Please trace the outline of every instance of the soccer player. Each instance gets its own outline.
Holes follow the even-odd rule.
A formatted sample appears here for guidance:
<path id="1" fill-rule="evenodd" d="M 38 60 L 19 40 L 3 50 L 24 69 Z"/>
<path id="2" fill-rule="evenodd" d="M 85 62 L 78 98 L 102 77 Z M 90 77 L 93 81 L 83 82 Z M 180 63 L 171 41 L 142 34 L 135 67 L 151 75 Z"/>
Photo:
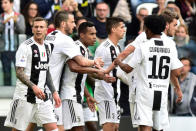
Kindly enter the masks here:
<path id="1" fill-rule="evenodd" d="M 83 57 L 81 54 L 79 49 L 75 44 L 72 38 L 67 35 L 70 35 L 73 31 L 74 26 L 75 28 L 74 18 L 73 14 L 69 13 L 65 11 L 60 11 L 58 12 L 57 12 L 54 19 L 54 23 L 56 28 L 56 30 L 50 33 L 46 38 L 47 43 L 51 44 L 53 46 L 53 50 L 50 58 L 49 65 L 49 70 L 52 75 L 52 79 L 55 87 L 57 91 L 59 91 L 60 83 L 61 76 L 63 71 L 63 67 L 65 63 L 68 59 L 72 59 L 77 63 L 82 66 L 93 66 L 95 65 L 100 66 L 100 63 L 103 64 L 100 58 L 97 59 L 93 61 L 94 60 L 89 60 Z M 59 129 L 60 131 L 62 130 L 63 131 L 62 115 L 62 111 L 61 107 L 59 108 L 55 108 L 55 112 L 58 118 L 57 125 L 59 125 Z"/>
<path id="2" fill-rule="evenodd" d="M 139 125 L 140 131 L 151 131 L 152 127 L 157 130 L 163 130 L 169 127 L 168 115 L 167 108 L 167 100 L 169 83 L 171 70 L 175 72 L 178 71 L 175 69 L 182 67 L 182 64 L 177 62 L 177 58 L 173 56 L 176 55 L 172 51 L 173 45 L 171 45 L 169 40 L 165 37 L 161 37 L 161 33 L 165 28 L 166 23 L 163 16 L 151 15 L 152 16 L 147 16 L 144 20 L 145 31 L 148 41 L 137 45 L 141 47 L 136 48 L 128 63 L 126 64 L 122 63 L 118 58 L 113 62 L 119 65 L 121 69 L 128 73 L 132 71 L 133 69 L 137 67 L 137 78 L 136 97 L 136 101 L 134 112 L 134 117 L 133 124 Z M 179 87 L 179 93 L 177 94 L 178 98 L 177 98 L 176 102 L 180 102 L 182 99 L 182 93 Z"/>
<path id="3" fill-rule="evenodd" d="M 45 83 L 49 87 L 53 87 L 52 91 L 54 99 L 57 98 L 57 105 L 60 106 L 60 99 L 57 92 L 56 92 L 53 84 L 51 78 L 48 68 L 49 56 L 51 52 L 51 47 L 43 41 L 47 32 L 47 22 L 42 17 L 36 17 L 33 22 L 32 33 L 33 31 L 34 36 L 22 43 L 19 48 L 16 54 L 16 71 L 17 81 L 14 96 L 9 114 L 8 114 L 5 122 L 5 126 L 12 127 L 13 131 L 20 130 L 25 130 L 30 120 L 34 119 L 43 125 L 47 131 L 57 131 L 56 119 L 53 111 L 54 109 L 51 101 L 49 100 L 45 91 Z"/>
<path id="4" fill-rule="evenodd" d="M 89 108 L 93 111 L 95 111 L 95 107 L 94 104 L 95 100 L 91 97 L 86 88 L 84 90 L 87 73 L 91 73 L 89 74 L 95 73 L 100 77 L 104 77 L 104 72 L 101 71 L 95 68 L 88 67 L 84 67 L 77 65 L 77 63 L 73 62 L 75 61 L 71 59 L 66 62 L 67 64 L 65 68 L 64 75 L 63 75 L 61 91 L 60 95 L 62 100 L 63 123 L 65 131 L 66 130 L 71 130 L 82 131 L 84 128 L 84 119 L 82 106 L 83 96 L 85 95 L 87 98 L 87 102 L 90 107 Z M 88 46 L 92 46 L 95 43 L 96 39 L 96 30 L 94 24 L 89 22 L 83 22 L 79 27 L 78 31 L 79 37 L 80 39 L 75 42 L 75 43 L 80 50 L 81 54 L 82 55 L 86 58 L 88 58 Z"/>
<path id="5" fill-rule="evenodd" d="M 99 104 L 97 104 L 99 113 L 100 123 L 103 127 L 103 131 L 113 131 L 118 130 L 118 126 L 120 118 L 120 112 L 117 113 L 117 106 L 120 95 L 120 81 L 116 78 L 116 82 L 115 82 L 111 84 L 106 82 L 102 80 L 96 80 L 95 85 L 95 90 L 94 95 Z M 111 17 L 113 18 L 108 18 L 106 24 L 106 29 L 108 33 L 108 39 L 102 43 L 100 45 L 96 50 L 95 54 L 95 58 L 100 57 L 104 60 L 104 64 L 103 68 L 106 69 L 114 60 L 118 55 L 120 53 L 118 45 L 119 40 L 122 39 L 125 33 L 125 26 L 123 20 L 119 18 Z M 110 76 L 116 77 L 116 68 L 115 67 L 110 74 Z"/>

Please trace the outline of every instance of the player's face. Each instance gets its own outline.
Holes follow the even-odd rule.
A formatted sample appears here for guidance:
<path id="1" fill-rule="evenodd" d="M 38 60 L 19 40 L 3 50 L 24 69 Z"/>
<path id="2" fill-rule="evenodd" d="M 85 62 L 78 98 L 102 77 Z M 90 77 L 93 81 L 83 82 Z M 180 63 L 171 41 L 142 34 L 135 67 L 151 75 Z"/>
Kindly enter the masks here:
<path id="1" fill-rule="evenodd" d="M 173 37 L 175 34 L 176 29 L 177 31 L 177 19 L 175 19 L 170 23 L 168 25 L 167 36 Z"/>
<path id="2" fill-rule="evenodd" d="M 74 16 L 73 15 L 69 15 L 69 17 L 66 23 L 64 24 L 66 24 L 65 29 L 66 34 L 70 35 L 71 34 L 73 33 L 73 29 L 74 29 L 76 25 L 75 26 Z"/>
<path id="3" fill-rule="evenodd" d="M 189 60 L 181 60 L 182 64 L 184 65 L 182 70 L 182 74 L 185 74 L 189 72 L 191 68 Z"/>
<path id="4" fill-rule="evenodd" d="M 46 34 L 47 34 L 47 25 L 45 21 L 35 21 L 32 28 L 32 32 L 33 32 L 35 40 L 36 39 L 44 39 Z"/>
<path id="5" fill-rule="evenodd" d="M 87 32 L 85 34 L 81 35 L 83 40 L 86 42 L 84 44 L 87 46 L 93 46 L 96 41 L 96 30 L 94 26 L 92 27 L 87 27 Z"/>
<path id="6" fill-rule="evenodd" d="M 4 11 L 7 12 L 9 10 L 11 10 L 9 9 L 13 7 L 13 3 L 12 2 L 11 4 L 9 0 L 2 0 L 1 2 L 1 6 Z"/>
<path id="7" fill-rule="evenodd" d="M 126 31 L 125 24 L 122 22 L 121 21 L 117 27 L 116 27 L 115 31 L 117 34 L 119 38 L 119 40 L 123 38 Z"/>

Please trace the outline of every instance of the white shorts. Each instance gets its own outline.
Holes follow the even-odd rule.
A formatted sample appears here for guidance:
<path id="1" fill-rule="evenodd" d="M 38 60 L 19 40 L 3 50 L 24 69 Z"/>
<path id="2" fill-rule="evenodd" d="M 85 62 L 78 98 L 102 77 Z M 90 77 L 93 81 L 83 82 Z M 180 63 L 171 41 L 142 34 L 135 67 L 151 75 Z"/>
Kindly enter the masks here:
<path id="1" fill-rule="evenodd" d="M 76 103 L 78 102 L 71 100 L 66 100 L 68 99 L 62 101 L 62 105 L 63 121 L 64 129 L 67 130 L 69 130 L 73 128 L 73 127 L 80 126 L 84 126 L 84 118 L 83 113 L 82 104 Z"/>
<path id="2" fill-rule="evenodd" d="M 84 121 L 86 122 L 93 121 L 98 121 L 97 115 L 97 111 L 93 112 L 87 107 L 83 108 Z"/>
<path id="3" fill-rule="evenodd" d="M 147 106 L 139 102 L 136 102 L 134 106 L 134 110 L 132 107 L 134 114 L 133 112 L 132 121 L 134 127 L 141 125 L 144 125 L 152 127 L 157 130 L 160 130 L 169 128 L 169 122 L 168 115 L 167 106 L 162 106 L 160 109 L 160 111 L 153 111 L 152 108 L 150 108 Z"/>
<path id="4" fill-rule="evenodd" d="M 4 127 L 5 126 L 14 128 L 18 130 L 25 130 L 27 127 L 30 121 L 33 119 L 38 123 L 43 124 L 52 123 L 56 122 L 55 115 L 53 111 L 54 109 L 52 104 L 50 100 L 49 100 L 45 102 L 34 104 L 32 104 L 26 101 L 18 99 L 12 101 L 10 110 L 5 121 Z"/>
<path id="5" fill-rule="evenodd" d="M 62 105 L 61 103 L 60 107 L 56 108 L 54 108 L 54 112 L 57 120 L 57 125 L 63 125 L 63 121 L 62 110 Z"/>
<path id="6" fill-rule="evenodd" d="M 108 101 L 104 100 L 106 101 L 101 101 L 98 105 L 97 103 L 99 113 L 100 125 L 102 125 L 108 122 L 109 123 L 119 123 L 120 121 L 120 110 L 118 111 L 117 107 L 114 101 Z"/>

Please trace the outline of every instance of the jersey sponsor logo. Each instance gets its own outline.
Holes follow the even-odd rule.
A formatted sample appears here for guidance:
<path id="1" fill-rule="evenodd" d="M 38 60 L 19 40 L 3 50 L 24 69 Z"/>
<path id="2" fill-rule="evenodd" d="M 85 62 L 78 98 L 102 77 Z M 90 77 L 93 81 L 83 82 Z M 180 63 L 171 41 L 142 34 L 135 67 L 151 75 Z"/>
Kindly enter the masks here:
<path id="1" fill-rule="evenodd" d="M 35 69 L 40 70 L 47 70 L 48 68 L 48 63 L 44 62 L 39 62 L 38 65 L 35 65 Z"/>

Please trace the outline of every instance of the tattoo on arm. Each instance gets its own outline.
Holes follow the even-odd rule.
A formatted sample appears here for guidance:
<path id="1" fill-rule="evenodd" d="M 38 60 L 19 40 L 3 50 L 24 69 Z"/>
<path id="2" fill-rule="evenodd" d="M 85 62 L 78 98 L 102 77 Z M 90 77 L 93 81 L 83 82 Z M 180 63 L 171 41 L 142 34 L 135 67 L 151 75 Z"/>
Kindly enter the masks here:
<path id="1" fill-rule="evenodd" d="M 46 77 L 46 84 L 50 90 L 52 94 L 56 91 L 53 83 L 51 75 L 48 69 Z"/>
<path id="2" fill-rule="evenodd" d="M 16 77 L 24 84 L 31 88 L 35 85 L 33 82 L 31 82 L 29 78 L 25 75 L 24 71 L 24 67 L 16 67 Z"/>

